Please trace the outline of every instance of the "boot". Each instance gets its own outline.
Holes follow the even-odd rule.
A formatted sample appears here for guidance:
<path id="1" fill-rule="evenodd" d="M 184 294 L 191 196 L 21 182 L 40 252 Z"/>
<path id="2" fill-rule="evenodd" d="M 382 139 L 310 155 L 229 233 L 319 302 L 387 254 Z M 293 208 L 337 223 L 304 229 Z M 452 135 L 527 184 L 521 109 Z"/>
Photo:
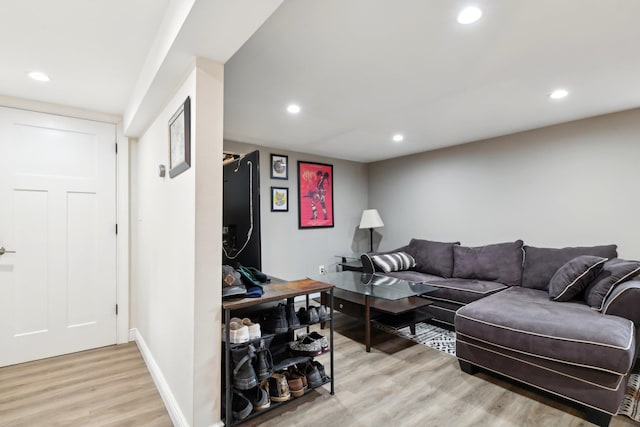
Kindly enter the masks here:
<path id="1" fill-rule="evenodd" d="M 286 312 L 287 320 L 289 328 L 296 329 L 301 327 L 300 322 L 297 315 L 296 316 L 295 306 L 293 302 L 291 302 L 287 304 L 286 308 Z"/>
<path id="2" fill-rule="evenodd" d="M 240 390 L 246 390 L 258 386 L 258 381 L 252 362 L 255 357 L 255 348 L 250 343 L 249 345 L 231 348 L 232 359 L 234 364 L 233 375 L 233 386 Z"/>
<path id="3" fill-rule="evenodd" d="M 259 348 L 256 351 L 257 355 L 255 363 L 255 372 L 257 372 L 257 377 L 260 382 L 267 379 L 274 373 L 273 366 L 273 362 L 271 353 L 269 349 L 274 336 L 269 336 L 260 340 Z"/>

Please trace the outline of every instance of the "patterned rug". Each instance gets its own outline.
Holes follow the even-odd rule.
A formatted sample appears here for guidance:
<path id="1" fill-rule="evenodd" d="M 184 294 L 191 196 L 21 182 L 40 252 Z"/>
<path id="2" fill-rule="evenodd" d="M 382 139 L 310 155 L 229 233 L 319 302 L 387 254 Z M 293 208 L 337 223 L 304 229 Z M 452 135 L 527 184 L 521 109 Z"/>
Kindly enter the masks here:
<path id="1" fill-rule="evenodd" d="M 636 421 L 640 421 L 640 365 L 633 370 L 633 371 L 630 377 L 626 388 L 625 395 L 619 409 L 618 413 L 627 416 Z"/>
<path id="2" fill-rule="evenodd" d="M 455 341 L 455 332 L 430 324 L 421 322 L 416 324 L 416 334 L 412 336 L 409 326 L 398 329 L 377 323 L 373 324 L 378 328 L 387 332 L 410 340 L 446 353 L 453 356 L 456 356 Z"/>
<path id="3" fill-rule="evenodd" d="M 455 341 L 455 332 L 433 325 L 420 322 L 416 324 L 416 334 L 412 335 L 409 327 L 397 329 L 392 327 L 375 324 L 376 327 L 387 332 L 410 340 L 415 342 L 446 353 L 453 356 L 456 356 Z M 640 365 L 633 370 L 629 378 L 624 397 L 619 409 L 618 413 L 640 422 Z"/>

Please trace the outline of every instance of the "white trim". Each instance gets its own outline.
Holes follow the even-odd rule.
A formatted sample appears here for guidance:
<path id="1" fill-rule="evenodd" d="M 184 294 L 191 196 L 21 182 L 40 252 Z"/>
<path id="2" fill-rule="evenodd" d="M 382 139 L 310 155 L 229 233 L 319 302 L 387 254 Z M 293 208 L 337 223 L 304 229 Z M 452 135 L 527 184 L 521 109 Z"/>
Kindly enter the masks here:
<path id="1" fill-rule="evenodd" d="M 144 360 L 150 374 L 164 403 L 173 424 L 177 427 L 190 427 L 188 422 L 181 409 L 160 369 L 152 355 L 145 341 L 140 333 L 136 328 L 132 328 L 129 332 L 129 336 L 133 337 Z"/>
<path id="2" fill-rule="evenodd" d="M 599 384 L 565 373 L 556 370 L 531 362 L 518 358 L 502 353 L 480 346 L 474 344 L 463 340 L 459 340 L 460 342 L 470 346 L 502 356 L 516 361 L 522 363 L 542 369 L 564 377 L 570 378 L 576 381 L 582 382 L 605 390 L 614 391 L 618 391 L 622 382 L 626 377 L 626 375 L 619 374 L 617 384 L 615 388 L 612 388 Z"/>
<path id="3" fill-rule="evenodd" d="M 464 315 L 460 315 L 457 311 L 457 316 L 464 318 L 470 321 L 484 324 L 492 327 L 504 329 L 519 333 L 547 338 L 554 340 L 589 344 L 598 346 L 624 350 L 628 350 L 630 348 L 634 338 L 635 333 L 634 328 L 634 324 L 630 320 L 626 319 L 629 323 L 630 329 L 630 338 L 626 347 L 615 346 L 615 345 L 568 338 L 554 336 L 531 332 L 496 324 L 482 320 L 474 319 Z"/>
<path id="4" fill-rule="evenodd" d="M 122 122 L 116 125 L 116 141 L 118 148 L 116 163 L 117 178 L 116 185 L 116 222 L 118 226 L 118 233 L 116 237 L 116 302 L 118 306 L 118 315 L 116 321 L 116 343 L 121 344 L 130 341 L 129 326 L 129 279 L 130 273 L 129 268 L 130 264 L 129 253 L 129 182 L 129 139 L 124 137 L 122 133 Z"/>

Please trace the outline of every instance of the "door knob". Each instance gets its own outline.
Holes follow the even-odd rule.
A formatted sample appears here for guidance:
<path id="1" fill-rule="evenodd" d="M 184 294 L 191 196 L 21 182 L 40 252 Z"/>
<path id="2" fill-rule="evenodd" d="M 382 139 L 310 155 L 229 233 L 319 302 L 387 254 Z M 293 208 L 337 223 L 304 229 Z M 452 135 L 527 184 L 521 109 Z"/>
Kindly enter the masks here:
<path id="1" fill-rule="evenodd" d="M 5 254 L 6 253 L 16 253 L 16 251 L 10 251 L 5 249 L 4 247 L 0 246 L 0 256 Z"/>

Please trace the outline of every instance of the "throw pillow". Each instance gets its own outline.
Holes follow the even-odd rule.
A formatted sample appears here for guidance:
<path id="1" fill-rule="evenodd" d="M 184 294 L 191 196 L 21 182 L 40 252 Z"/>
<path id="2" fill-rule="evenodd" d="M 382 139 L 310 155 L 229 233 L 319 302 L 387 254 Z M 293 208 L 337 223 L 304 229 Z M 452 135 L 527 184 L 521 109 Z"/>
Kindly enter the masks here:
<path id="1" fill-rule="evenodd" d="M 617 257 L 617 245 L 602 245 L 604 246 L 582 247 L 550 248 L 541 248 L 529 246 L 524 246 L 525 253 L 522 278 L 522 287 L 544 290 L 548 290 L 548 286 L 551 278 L 559 268 L 567 262 L 576 257 L 583 255 L 589 255 L 612 259 Z"/>
<path id="2" fill-rule="evenodd" d="M 453 245 L 459 245 L 459 242 L 448 243 L 417 239 L 412 239 L 409 244 L 406 250 L 415 258 L 416 264 L 416 271 L 423 273 L 435 275 L 447 278 L 451 278 L 454 263 L 453 254 Z"/>
<path id="3" fill-rule="evenodd" d="M 389 254 L 375 255 L 371 256 L 372 262 L 384 272 L 387 273 L 393 271 L 400 271 L 409 269 L 415 267 L 416 263 L 415 259 L 410 255 L 405 252 L 397 252 Z"/>
<path id="4" fill-rule="evenodd" d="M 523 242 L 521 239 L 514 242 L 502 243 L 478 247 L 474 247 L 454 246 L 453 250 L 454 254 L 454 260 L 453 277 L 471 279 L 493 281 L 508 285 L 519 285 L 521 281 L 523 256 L 522 248 Z"/>
<path id="5" fill-rule="evenodd" d="M 585 300 L 590 306 L 601 311 L 607 298 L 616 286 L 640 274 L 640 262 L 636 261 L 628 261 L 620 259 L 613 259 L 608 261 L 604 264 L 601 272 L 596 277 L 587 287 L 585 291 Z"/>
<path id="6" fill-rule="evenodd" d="M 607 260 L 606 258 L 584 255 L 573 259 L 561 266 L 551 279 L 549 283 L 549 296 L 555 301 L 568 301 L 572 299 L 585 289 L 589 285 L 598 274 Z"/>

